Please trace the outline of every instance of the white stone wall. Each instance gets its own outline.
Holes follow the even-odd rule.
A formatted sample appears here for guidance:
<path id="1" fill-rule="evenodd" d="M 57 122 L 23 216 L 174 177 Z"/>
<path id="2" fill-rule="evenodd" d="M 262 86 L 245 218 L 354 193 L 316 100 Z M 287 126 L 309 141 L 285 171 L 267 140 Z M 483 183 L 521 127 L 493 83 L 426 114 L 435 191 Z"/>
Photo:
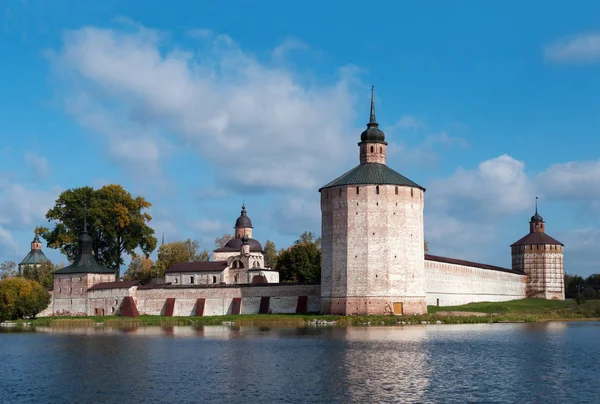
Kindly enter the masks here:
<path id="1" fill-rule="evenodd" d="M 321 191 L 322 226 L 322 312 L 345 314 L 383 314 L 389 312 L 394 302 L 402 302 L 404 314 L 426 313 L 423 258 L 424 254 L 424 238 L 423 221 L 424 191 L 418 188 L 387 185 L 361 185 L 330 188 Z"/>
<path id="2" fill-rule="evenodd" d="M 427 305 L 452 306 L 475 302 L 492 301 L 504 301 L 521 299 L 526 297 L 526 277 L 522 275 L 468 266 L 425 260 Z"/>
<path id="3" fill-rule="evenodd" d="M 165 275 L 165 282 L 170 283 L 174 285 L 207 285 L 218 284 L 225 281 L 224 280 L 222 275 L 222 271 L 217 271 L 213 272 L 171 272 Z"/>
<path id="4" fill-rule="evenodd" d="M 129 296 L 135 296 L 138 287 L 134 286 L 129 288 L 120 288 L 106 289 L 92 290 L 88 291 L 87 306 L 87 315 L 91 316 L 96 315 L 96 309 L 103 309 L 105 315 L 116 315 L 119 311 L 124 297 Z"/>
<path id="5" fill-rule="evenodd" d="M 265 286 L 258 285 L 234 287 L 229 286 L 198 288 L 168 288 L 137 289 L 132 295 L 140 314 L 157 315 L 164 315 L 165 306 L 167 298 L 175 298 L 174 316 L 194 316 L 197 298 L 205 298 L 204 316 L 219 315 L 227 315 L 232 313 L 233 298 L 242 298 L 241 314 L 255 314 L 259 312 L 261 297 L 270 297 L 270 308 L 273 313 L 295 313 L 299 296 L 308 296 L 308 312 L 318 312 L 320 307 L 320 285 L 279 285 Z"/>

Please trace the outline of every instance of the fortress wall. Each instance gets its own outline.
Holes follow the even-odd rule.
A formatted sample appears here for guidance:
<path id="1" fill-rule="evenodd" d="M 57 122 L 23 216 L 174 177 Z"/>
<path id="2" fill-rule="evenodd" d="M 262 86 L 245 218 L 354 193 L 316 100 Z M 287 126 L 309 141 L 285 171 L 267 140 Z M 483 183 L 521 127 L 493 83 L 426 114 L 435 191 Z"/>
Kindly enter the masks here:
<path id="1" fill-rule="evenodd" d="M 91 316 L 96 315 L 96 309 L 104 309 L 104 315 L 114 315 L 118 312 L 124 297 L 129 296 L 135 296 L 137 287 L 134 286 L 129 288 L 120 288 L 108 289 L 92 290 L 88 291 L 87 300 L 87 315 Z"/>
<path id="2" fill-rule="evenodd" d="M 159 287 L 146 289 L 142 288 L 135 292 L 134 299 L 140 314 L 157 315 L 165 315 L 166 298 L 175 298 L 174 316 L 195 316 L 197 298 L 205 298 L 204 316 L 216 315 L 228 315 L 232 313 L 233 298 L 241 298 L 240 314 L 258 314 L 262 297 L 270 297 L 270 308 L 273 313 L 295 313 L 299 296 L 308 296 L 308 312 L 318 312 L 320 308 L 320 285 L 281 285 L 247 285 L 233 287 L 229 286 L 199 287 Z"/>
<path id="3" fill-rule="evenodd" d="M 428 305 L 437 305 L 439 299 L 439 306 L 446 306 L 459 305 L 473 302 L 492 301 L 505 301 L 525 298 L 527 285 L 526 276 L 502 271 L 481 268 L 473 266 L 460 265 L 428 260 L 425 260 L 426 292 Z"/>

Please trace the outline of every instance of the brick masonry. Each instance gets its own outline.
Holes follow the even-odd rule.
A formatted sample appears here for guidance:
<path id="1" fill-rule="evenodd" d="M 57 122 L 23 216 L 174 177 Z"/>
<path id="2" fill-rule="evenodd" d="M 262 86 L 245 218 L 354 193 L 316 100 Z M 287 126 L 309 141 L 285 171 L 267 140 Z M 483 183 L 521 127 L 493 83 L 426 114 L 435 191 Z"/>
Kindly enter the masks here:
<path id="1" fill-rule="evenodd" d="M 394 311 L 394 307 L 401 307 L 404 314 L 426 314 L 425 291 L 423 215 L 424 191 L 418 188 L 389 185 L 361 185 L 357 186 L 342 186 L 321 190 L 322 225 L 322 260 L 321 309 L 322 313 L 349 314 L 386 314 Z"/>

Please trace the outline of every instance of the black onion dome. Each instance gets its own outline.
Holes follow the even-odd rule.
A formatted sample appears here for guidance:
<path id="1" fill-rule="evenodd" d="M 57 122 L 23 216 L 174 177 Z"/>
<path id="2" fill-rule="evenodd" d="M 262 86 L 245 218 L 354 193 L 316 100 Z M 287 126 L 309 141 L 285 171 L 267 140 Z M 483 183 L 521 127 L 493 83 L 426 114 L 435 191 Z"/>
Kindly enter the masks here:
<path id="1" fill-rule="evenodd" d="M 543 223 L 544 221 L 541 215 L 540 215 L 536 212 L 534 216 L 531 217 L 531 222 L 536 223 Z"/>
<path id="2" fill-rule="evenodd" d="M 242 206 L 241 216 L 236 220 L 235 227 L 238 228 L 252 228 L 252 223 L 250 219 L 246 214 L 246 212 L 245 205 Z"/>
<path id="3" fill-rule="evenodd" d="M 215 251 L 239 251 L 244 241 L 242 238 L 238 237 L 239 238 L 234 238 L 228 241 L 225 246 Z M 262 252 L 262 245 L 256 240 L 252 238 L 247 238 L 246 242 L 250 247 L 250 252 Z"/>
<path id="4" fill-rule="evenodd" d="M 387 144 L 385 141 L 385 136 L 384 132 L 379 129 L 379 125 L 376 121 L 375 111 L 374 96 L 374 87 L 372 87 L 371 107 L 370 114 L 370 119 L 366 130 L 362 132 L 361 137 L 361 142 L 372 143 L 383 143 Z"/>

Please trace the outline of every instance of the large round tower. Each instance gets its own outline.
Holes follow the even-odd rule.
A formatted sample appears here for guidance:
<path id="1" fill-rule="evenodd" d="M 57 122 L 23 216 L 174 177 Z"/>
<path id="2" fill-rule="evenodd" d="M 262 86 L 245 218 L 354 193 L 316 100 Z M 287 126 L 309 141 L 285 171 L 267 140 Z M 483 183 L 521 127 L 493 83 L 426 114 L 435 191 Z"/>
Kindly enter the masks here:
<path id="1" fill-rule="evenodd" d="M 321 188 L 322 234 L 321 313 L 342 314 L 422 314 L 427 312 L 425 296 L 423 211 L 425 189 L 386 166 L 386 146 L 385 135 L 380 129 L 375 117 L 374 98 L 372 88 L 370 119 L 358 145 L 360 150 L 360 164 L 356 167 Z"/>
<path id="2" fill-rule="evenodd" d="M 536 196 L 536 205 L 535 212 L 530 221 L 530 233 L 511 245 L 512 269 L 526 274 L 527 286 L 526 291 L 527 297 L 561 300 L 565 300 L 564 281 L 564 273 L 563 244 L 545 233 L 545 223 L 538 211 Z"/>

